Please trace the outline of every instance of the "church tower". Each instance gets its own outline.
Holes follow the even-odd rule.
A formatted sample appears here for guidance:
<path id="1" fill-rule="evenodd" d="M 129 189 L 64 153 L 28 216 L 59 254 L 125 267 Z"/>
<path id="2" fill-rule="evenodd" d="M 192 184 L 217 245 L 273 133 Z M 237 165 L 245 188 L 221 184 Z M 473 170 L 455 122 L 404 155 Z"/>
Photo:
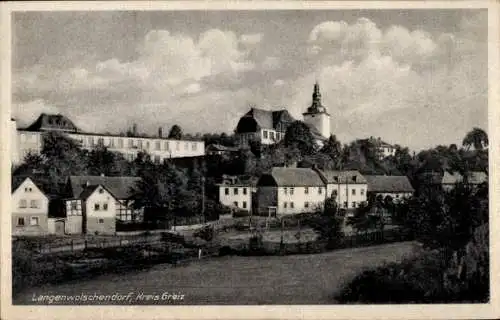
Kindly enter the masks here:
<path id="1" fill-rule="evenodd" d="M 326 138 L 330 137 L 330 116 L 327 111 L 325 107 L 321 104 L 321 95 L 319 85 L 316 81 L 312 96 L 312 102 L 311 106 L 307 108 L 307 112 L 303 113 L 304 121 L 306 124 L 315 128 L 316 128 L 321 135 Z"/>

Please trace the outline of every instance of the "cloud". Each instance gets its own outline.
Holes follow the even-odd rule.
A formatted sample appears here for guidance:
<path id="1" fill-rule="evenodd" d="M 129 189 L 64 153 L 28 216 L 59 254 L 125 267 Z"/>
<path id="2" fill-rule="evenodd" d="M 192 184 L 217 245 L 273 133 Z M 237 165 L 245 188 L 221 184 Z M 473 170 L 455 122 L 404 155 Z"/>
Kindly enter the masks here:
<path id="1" fill-rule="evenodd" d="M 319 80 L 325 105 L 331 114 L 331 130 L 345 142 L 365 136 L 380 136 L 387 140 L 417 148 L 434 144 L 438 141 L 458 143 L 471 125 L 486 127 L 487 55 L 486 23 L 483 14 L 466 16 L 454 33 L 427 32 L 423 29 L 391 24 L 383 28 L 365 17 L 350 23 L 343 21 L 325 21 L 304 31 L 301 38 L 277 40 L 270 45 L 266 43 L 271 35 L 254 33 L 240 34 L 229 30 L 211 29 L 190 35 L 163 30 L 151 30 L 138 42 L 136 55 L 128 58 L 108 57 L 88 63 L 75 63 L 69 67 L 53 68 L 41 63 L 29 69 L 17 71 L 14 78 L 14 96 L 21 117 L 28 116 L 37 110 L 60 111 L 73 117 L 87 130 L 106 131 L 121 130 L 139 120 L 146 127 L 170 126 L 178 122 L 187 132 L 202 131 L 232 131 L 238 119 L 252 103 L 264 108 L 271 106 L 285 106 L 298 119 L 311 102 L 312 85 Z"/>
<path id="2" fill-rule="evenodd" d="M 240 38 L 240 43 L 243 45 L 250 47 L 254 46 L 258 44 L 262 41 L 263 35 L 261 34 L 242 34 Z"/>

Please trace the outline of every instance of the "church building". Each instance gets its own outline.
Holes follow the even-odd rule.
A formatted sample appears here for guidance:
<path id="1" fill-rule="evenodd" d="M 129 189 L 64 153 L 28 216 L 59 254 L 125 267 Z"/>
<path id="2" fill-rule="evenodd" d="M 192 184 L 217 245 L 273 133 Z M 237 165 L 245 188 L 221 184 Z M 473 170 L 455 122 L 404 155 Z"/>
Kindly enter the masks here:
<path id="1" fill-rule="evenodd" d="M 252 140 L 257 141 L 264 145 L 275 144 L 284 138 L 287 129 L 290 124 L 296 120 L 289 113 L 286 109 L 274 110 L 274 111 L 255 108 L 251 108 L 245 115 L 240 118 L 235 131 L 235 135 L 240 146 L 248 145 L 248 142 Z M 303 121 L 310 128 L 311 132 L 319 147 L 330 137 L 330 116 L 326 109 L 326 107 L 322 105 L 319 84 L 315 83 L 312 96 L 312 103 L 303 114 Z"/>

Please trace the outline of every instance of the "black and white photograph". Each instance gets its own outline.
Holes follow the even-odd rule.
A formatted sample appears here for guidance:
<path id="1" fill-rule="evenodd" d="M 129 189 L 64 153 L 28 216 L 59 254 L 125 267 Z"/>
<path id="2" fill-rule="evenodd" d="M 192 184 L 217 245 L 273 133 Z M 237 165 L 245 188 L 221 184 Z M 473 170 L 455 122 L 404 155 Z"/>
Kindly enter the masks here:
<path id="1" fill-rule="evenodd" d="M 10 248 L 12 306 L 190 306 L 341 305 L 490 304 L 494 277 L 490 265 L 490 217 L 494 176 L 491 152 L 495 147 L 489 86 L 491 40 L 490 1 L 483 7 L 429 8 L 319 7 L 225 10 L 223 6 L 201 9 L 116 9 L 12 10 L 9 14 L 10 107 L 2 104 L 4 157 L 9 157 L 10 193 L 3 196 L 11 207 L 1 215 Z"/>

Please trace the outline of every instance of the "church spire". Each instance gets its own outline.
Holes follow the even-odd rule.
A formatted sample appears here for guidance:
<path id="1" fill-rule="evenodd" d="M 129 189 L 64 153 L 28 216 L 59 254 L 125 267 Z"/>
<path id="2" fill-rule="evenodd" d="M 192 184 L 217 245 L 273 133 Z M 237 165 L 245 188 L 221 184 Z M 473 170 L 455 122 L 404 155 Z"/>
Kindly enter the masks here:
<path id="1" fill-rule="evenodd" d="M 317 81 L 315 83 L 312 98 L 313 96 L 313 103 L 316 102 L 318 102 L 321 106 L 321 95 L 319 85 Z"/>
<path id="2" fill-rule="evenodd" d="M 318 81 L 316 81 L 314 85 L 312 97 L 312 102 L 311 106 L 307 109 L 307 113 L 326 113 L 326 109 L 323 105 L 322 106 L 320 89 Z"/>

